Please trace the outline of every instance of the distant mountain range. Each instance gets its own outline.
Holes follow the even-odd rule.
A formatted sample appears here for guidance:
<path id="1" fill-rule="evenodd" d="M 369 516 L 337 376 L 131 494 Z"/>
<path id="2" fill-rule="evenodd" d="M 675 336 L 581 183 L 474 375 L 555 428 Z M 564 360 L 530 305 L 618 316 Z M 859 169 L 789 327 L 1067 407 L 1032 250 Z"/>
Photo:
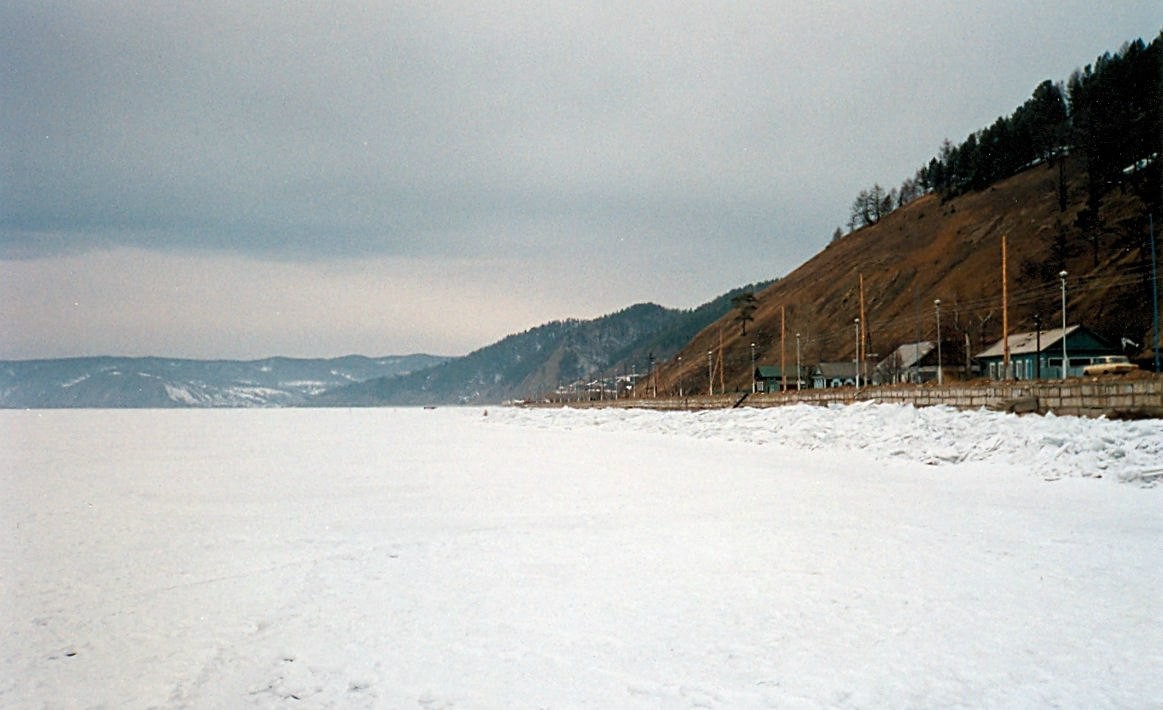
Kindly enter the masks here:
<path id="1" fill-rule="evenodd" d="M 330 359 L 298 359 L 277 357 L 254 361 L 169 359 L 165 358 L 89 357 L 49 360 L 0 361 L 0 408 L 140 408 L 313 406 L 392 406 L 493 403 L 538 396 L 570 384 L 628 373 L 646 373 L 652 355 L 657 363 L 672 356 L 698 332 L 730 310 L 732 297 L 743 291 L 758 291 L 772 282 L 738 288 L 694 310 L 669 309 L 653 304 L 639 304 L 593 320 L 554 321 L 512 336 L 462 357 L 449 358 L 423 354 L 374 358 L 353 356 Z"/>
<path id="2" fill-rule="evenodd" d="M 91 357 L 44 360 L 0 361 L 0 408 L 142 408 L 295 406 L 307 404 L 318 393 L 355 382 L 405 373 L 443 363 L 447 358 L 423 354 L 374 358 L 350 356 L 328 359 L 301 359 L 277 357 L 253 361 L 169 359 L 165 358 Z"/>
<path id="3" fill-rule="evenodd" d="M 494 403 L 510 400 L 535 398 L 564 386 L 635 373 L 644 375 L 650 368 L 653 355 L 655 364 L 671 357 L 705 327 L 730 312 L 732 298 L 740 293 L 760 291 L 774 282 L 770 281 L 737 288 L 693 310 L 670 309 L 651 303 L 639 304 L 593 320 L 569 320 L 552 322 L 505 338 L 490 346 L 430 368 L 395 377 L 383 377 L 334 389 L 311 400 L 319 406 L 353 406 Z"/>

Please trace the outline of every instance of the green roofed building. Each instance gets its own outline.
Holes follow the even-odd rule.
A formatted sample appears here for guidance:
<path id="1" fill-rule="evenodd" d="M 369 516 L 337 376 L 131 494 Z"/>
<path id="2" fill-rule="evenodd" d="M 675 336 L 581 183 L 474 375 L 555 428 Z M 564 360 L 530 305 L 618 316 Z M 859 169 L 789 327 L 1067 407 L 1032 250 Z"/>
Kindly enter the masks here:
<path id="1" fill-rule="evenodd" d="M 1063 355 L 1063 336 L 1066 340 L 1067 377 L 1081 376 L 1083 368 L 1103 356 L 1121 354 L 1119 350 L 1097 334 L 1081 325 L 1071 325 L 1064 329 L 1058 328 L 1010 334 L 1008 340 L 1011 373 L 1007 376 L 1004 364 L 1005 340 L 999 340 L 989 348 L 976 355 L 982 374 L 993 380 L 1013 379 L 1017 380 L 1062 379 Z"/>

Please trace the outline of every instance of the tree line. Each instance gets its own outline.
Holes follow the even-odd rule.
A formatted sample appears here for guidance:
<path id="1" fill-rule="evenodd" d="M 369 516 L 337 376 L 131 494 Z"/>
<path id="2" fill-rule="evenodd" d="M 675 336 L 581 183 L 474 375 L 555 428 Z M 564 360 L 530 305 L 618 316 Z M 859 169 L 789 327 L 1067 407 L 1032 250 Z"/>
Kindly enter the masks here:
<path id="1" fill-rule="evenodd" d="M 1125 44 L 1117 53 L 1104 53 L 1092 64 L 1074 71 L 1065 84 L 1045 80 L 1034 89 L 1032 96 L 1009 116 L 1000 116 L 991 126 L 974 132 L 958 145 L 946 139 L 937 154 L 898 187 L 887 190 L 878 184 L 861 191 L 851 205 L 848 231 L 874 224 L 890 212 L 931 191 L 945 198 L 981 189 L 1040 163 L 1057 163 L 1061 177 L 1065 155 L 1074 155 L 1085 170 L 1088 194 L 1087 207 L 1079 221 L 1096 221 L 1103 196 L 1112 188 L 1135 176 L 1133 187 L 1152 212 L 1160 208 L 1159 155 L 1163 145 L 1163 31 L 1148 45 L 1141 39 Z M 1059 179 L 1059 204 L 1065 210 L 1067 198 L 1064 179 Z M 832 238 L 843 236 L 839 228 Z"/>

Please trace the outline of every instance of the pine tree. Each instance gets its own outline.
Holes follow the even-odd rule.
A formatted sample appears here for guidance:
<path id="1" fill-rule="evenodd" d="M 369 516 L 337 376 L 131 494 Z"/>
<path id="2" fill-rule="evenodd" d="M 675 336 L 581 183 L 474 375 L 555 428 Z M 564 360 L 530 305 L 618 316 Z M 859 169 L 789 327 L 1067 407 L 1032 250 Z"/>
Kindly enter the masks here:
<path id="1" fill-rule="evenodd" d="M 734 319 L 741 324 L 742 330 L 742 335 L 747 335 L 747 323 L 754 321 L 754 313 L 757 308 L 757 300 L 753 292 L 745 291 L 731 298 L 732 305 L 739 312 Z"/>

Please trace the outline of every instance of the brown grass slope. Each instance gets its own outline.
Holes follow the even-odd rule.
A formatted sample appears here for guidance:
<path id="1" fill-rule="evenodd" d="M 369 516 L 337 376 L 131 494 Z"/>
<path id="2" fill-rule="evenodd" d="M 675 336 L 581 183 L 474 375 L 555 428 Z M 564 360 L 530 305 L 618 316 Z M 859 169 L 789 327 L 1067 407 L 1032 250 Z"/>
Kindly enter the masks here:
<path id="1" fill-rule="evenodd" d="M 854 319 L 860 316 L 860 278 L 863 274 L 867 353 L 883 358 L 901 344 L 936 338 L 934 299 L 941 299 L 941 331 L 947 374 L 966 365 L 966 335 L 972 355 L 999 339 L 1002 332 L 1002 235 L 1007 240 L 1008 323 L 1010 332 L 1034 330 L 1034 314 L 1040 314 L 1044 329 L 1061 325 L 1059 270 L 1067 269 L 1067 321 L 1082 323 L 1118 343 L 1125 336 L 1146 351 L 1151 341 L 1150 262 L 1146 207 L 1128 186 L 1116 187 L 1104 198 L 1100 235 L 1091 240 L 1074 225 L 1085 204 L 1085 183 L 1076 165 L 1068 165 L 1065 173 L 1069 189 L 1066 210 L 1058 209 L 1058 169 L 1043 164 L 981 191 L 944 201 L 932 193 L 898 209 L 878 222 L 843 237 L 758 295 L 758 308 L 745 336 L 733 312 L 699 333 L 675 359 L 661 365 L 657 374 L 658 394 L 693 393 L 707 393 L 710 368 L 716 390 L 743 391 L 750 388 L 752 342 L 758 364 L 783 365 L 794 374 L 797 331 L 804 370 L 816 362 L 852 360 L 856 346 Z M 781 310 L 784 324 L 781 348 Z"/>

